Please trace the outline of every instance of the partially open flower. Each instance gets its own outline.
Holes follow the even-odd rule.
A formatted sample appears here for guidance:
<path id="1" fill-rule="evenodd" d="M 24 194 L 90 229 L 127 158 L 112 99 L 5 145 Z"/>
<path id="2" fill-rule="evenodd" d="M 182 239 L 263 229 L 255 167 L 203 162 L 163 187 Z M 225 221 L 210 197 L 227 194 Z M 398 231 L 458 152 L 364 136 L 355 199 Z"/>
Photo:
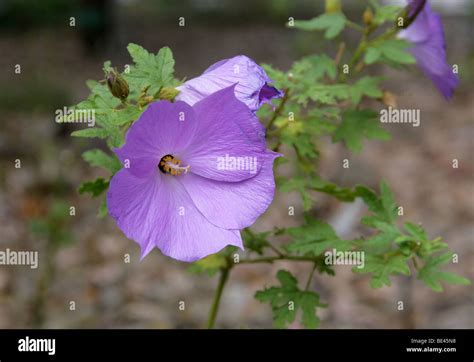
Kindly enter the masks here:
<path id="1" fill-rule="evenodd" d="M 270 85 L 272 81 L 267 75 L 265 71 L 251 59 L 245 56 L 241 55 L 228 59 L 219 61 L 211 66 L 200 76 L 187 81 L 182 85 L 176 88 L 181 92 L 177 95 L 176 100 L 180 100 L 192 105 L 207 96 L 217 91 L 237 83 L 235 90 L 235 94 L 238 99 L 246 104 L 252 111 L 256 111 L 264 103 L 270 103 L 273 98 L 278 98 L 283 96 L 283 92 Z"/>
<path id="2" fill-rule="evenodd" d="M 405 39 L 413 44 L 410 50 L 416 60 L 418 65 L 422 70 L 432 81 L 446 99 L 450 99 L 459 82 L 457 75 L 453 71 L 451 65 L 447 63 L 446 56 L 444 31 L 440 16 L 432 10 L 427 0 L 409 0 L 410 11 L 408 16 L 414 18 L 413 22 L 409 25 L 407 29 L 399 32 L 399 37 Z"/>
<path id="3" fill-rule="evenodd" d="M 275 187 L 273 172 L 273 162 L 278 154 L 266 149 L 265 138 L 261 136 L 257 116 L 235 97 L 235 85 L 216 92 L 191 106 L 183 102 L 158 101 L 150 105 L 128 131 L 125 144 L 115 151 L 122 163 L 130 167 L 121 170 L 112 178 L 107 196 L 108 210 L 120 228 L 127 236 L 140 244 L 143 257 L 156 247 L 166 255 L 179 260 L 191 262 L 217 252 L 228 244 L 243 248 L 239 230 L 251 225 L 267 209 L 273 198 Z"/>

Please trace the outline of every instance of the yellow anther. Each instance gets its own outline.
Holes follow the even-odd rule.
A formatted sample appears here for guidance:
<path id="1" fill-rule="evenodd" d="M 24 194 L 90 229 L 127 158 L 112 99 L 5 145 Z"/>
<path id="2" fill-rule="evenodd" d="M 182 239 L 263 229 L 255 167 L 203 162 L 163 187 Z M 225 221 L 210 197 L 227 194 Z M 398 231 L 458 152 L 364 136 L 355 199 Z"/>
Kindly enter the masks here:
<path id="1" fill-rule="evenodd" d="M 189 165 L 185 166 L 181 166 L 182 162 L 178 159 L 173 156 L 168 154 L 168 155 L 163 156 L 160 161 L 158 167 L 163 173 L 167 173 L 173 176 L 178 176 L 182 174 L 186 174 L 189 170 L 190 166 Z"/>

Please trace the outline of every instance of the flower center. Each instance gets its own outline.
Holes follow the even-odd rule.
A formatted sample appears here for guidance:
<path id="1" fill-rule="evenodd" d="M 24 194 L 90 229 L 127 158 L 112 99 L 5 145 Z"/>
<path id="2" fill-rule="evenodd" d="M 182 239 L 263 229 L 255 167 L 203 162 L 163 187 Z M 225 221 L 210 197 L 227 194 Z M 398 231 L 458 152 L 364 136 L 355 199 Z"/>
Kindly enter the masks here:
<path id="1" fill-rule="evenodd" d="M 178 159 L 171 155 L 167 154 L 167 155 L 163 156 L 160 161 L 158 165 L 159 170 L 164 173 L 167 173 L 173 176 L 175 176 L 180 175 L 184 173 L 185 175 L 189 170 L 190 166 L 189 165 L 185 166 L 181 166 L 182 162 L 182 161 Z"/>

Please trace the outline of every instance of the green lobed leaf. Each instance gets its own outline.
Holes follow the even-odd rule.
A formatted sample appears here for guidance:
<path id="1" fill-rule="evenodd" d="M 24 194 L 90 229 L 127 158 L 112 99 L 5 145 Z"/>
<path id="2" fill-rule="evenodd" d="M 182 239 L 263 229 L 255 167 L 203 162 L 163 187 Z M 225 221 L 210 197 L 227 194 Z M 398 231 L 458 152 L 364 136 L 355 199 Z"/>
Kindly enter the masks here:
<path id="1" fill-rule="evenodd" d="M 272 308 L 274 325 L 278 328 L 284 328 L 295 320 L 298 309 L 302 309 L 301 320 L 302 324 L 307 328 L 318 328 L 320 320 L 317 314 L 317 308 L 324 308 L 328 306 L 320 302 L 320 296 L 314 292 L 299 290 L 296 278 L 289 272 L 285 270 L 279 270 L 277 273 L 277 278 L 280 282 L 280 286 L 275 286 L 259 291 L 255 294 L 255 298 L 261 302 L 266 302 L 270 303 Z"/>
<path id="2" fill-rule="evenodd" d="M 350 95 L 350 86 L 346 84 L 324 84 L 311 82 L 309 79 L 301 82 L 295 91 L 296 93 L 292 97 L 298 103 L 305 107 L 306 107 L 309 101 L 318 102 L 324 104 L 333 105 L 342 100 L 348 99 Z"/>
<path id="3" fill-rule="evenodd" d="M 314 190 L 320 192 L 325 193 L 334 197 L 341 201 L 348 202 L 353 202 L 357 194 L 351 188 L 340 187 L 334 183 L 327 181 L 315 176 L 310 181 L 309 187 Z"/>
<path id="4" fill-rule="evenodd" d="M 254 233 L 247 229 L 242 230 L 242 236 L 245 248 L 248 250 L 255 252 L 260 255 L 262 255 L 264 250 L 269 244 L 267 239 L 271 232 Z"/>
<path id="5" fill-rule="evenodd" d="M 173 55 L 169 47 L 162 47 L 156 55 L 148 52 L 145 48 L 131 42 L 127 47 L 127 48 L 135 64 L 135 65 L 131 67 L 130 72 L 123 75 L 134 89 L 140 89 L 144 87 L 149 87 L 150 94 L 154 94 L 159 91 L 162 87 L 169 86 L 174 86 L 174 63 Z"/>
<path id="6" fill-rule="evenodd" d="M 354 106 L 359 104 L 363 96 L 366 96 L 372 98 L 378 98 L 382 97 L 383 93 L 379 86 L 379 84 L 383 78 L 379 77 L 375 77 L 365 76 L 353 84 L 350 89 L 351 99 Z"/>
<path id="7" fill-rule="evenodd" d="M 310 218 L 309 218 L 304 226 L 288 228 L 286 233 L 292 237 L 292 241 L 286 246 L 286 250 L 292 253 L 312 254 L 316 256 L 322 254 L 325 250 L 335 248 L 342 251 L 350 249 L 350 244 L 346 241 L 340 239 L 336 234 L 332 227 L 328 223 Z"/>
<path id="8" fill-rule="evenodd" d="M 448 252 L 437 256 L 431 256 L 426 259 L 425 264 L 418 272 L 417 278 L 422 281 L 430 288 L 434 291 L 438 292 L 442 292 L 443 288 L 440 282 L 443 281 L 451 284 L 470 285 L 471 283 L 469 279 L 463 277 L 453 273 L 440 270 L 441 266 L 448 263 L 452 261 L 453 252 Z"/>
<path id="9" fill-rule="evenodd" d="M 371 64 L 377 61 L 382 61 L 390 65 L 408 64 L 412 64 L 416 63 L 416 61 L 412 54 L 407 51 L 411 46 L 410 42 L 400 39 L 390 39 L 388 40 L 384 40 L 370 46 L 366 51 L 364 60 L 367 64 Z"/>
<path id="10" fill-rule="evenodd" d="M 300 80 L 309 80 L 313 82 L 320 80 L 325 74 L 331 79 L 335 79 L 337 72 L 337 66 L 332 58 L 331 58 L 325 54 L 320 55 L 314 55 L 306 56 L 295 62 L 292 67 L 290 71 L 294 78 L 297 83 Z"/>
<path id="11" fill-rule="evenodd" d="M 334 133 L 333 136 L 333 142 L 337 142 L 344 141 L 347 148 L 354 152 L 361 152 L 364 138 L 370 139 L 387 140 L 390 138 L 390 134 L 381 127 L 377 117 L 378 117 L 377 113 L 371 110 L 348 110 L 343 114 L 341 123 Z"/>
<path id="12" fill-rule="evenodd" d="M 321 30 L 325 30 L 324 36 L 328 39 L 332 39 L 339 35 L 345 27 L 346 19 L 345 15 L 339 11 L 334 13 L 325 13 L 321 15 L 310 20 L 302 20 L 294 22 L 294 27 L 301 30 L 310 31 Z"/>
<path id="13" fill-rule="evenodd" d="M 373 7 L 375 8 L 375 12 L 373 20 L 373 23 L 380 26 L 381 25 L 387 22 L 395 22 L 395 21 L 401 12 L 402 8 L 398 6 L 394 5 L 380 6 L 382 5 L 377 4 L 374 2 L 372 2 Z"/>
<path id="14" fill-rule="evenodd" d="M 371 212 L 373 212 L 376 217 L 376 219 L 389 224 L 394 222 L 397 217 L 397 206 L 393 194 L 390 189 L 388 185 L 385 181 L 382 181 L 380 185 L 381 194 L 380 197 L 372 190 L 370 188 L 360 185 L 356 186 L 355 191 L 357 195 L 362 198 L 364 202 L 368 207 Z"/>
<path id="15" fill-rule="evenodd" d="M 110 173 L 115 174 L 122 166 L 120 162 L 115 155 L 111 156 L 107 154 L 101 150 L 97 149 L 93 149 L 83 153 L 83 159 L 88 162 L 92 166 L 100 167 L 109 171 Z"/>
<path id="16" fill-rule="evenodd" d="M 407 263 L 408 258 L 403 255 L 394 255 L 390 256 L 384 255 L 376 255 L 366 254 L 363 268 L 356 267 L 352 269 L 356 273 L 372 273 L 371 287 L 375 289 L 381 288 L 384 285 L 389 286 L 391 285 L 390 276 L 402 274 L 406 275 L 410 275 L 411 273 Z"/>
<path id="17" fill-rule="evenodd" d="M 89 193 L 93 196 L 91 197 L 96 197 L 98 196 L 108 189 L 110 183 L 102 178 L 97 178 L 96 180 L 92 181 L 87 181 L 81 184 L 79 188 L 78 189 L 79 194 Z"/>
<path id="18" fill-rule="evenodd" d="M 378 49 L 373 47 L 369 47 L 366 52 L 364 56 L 364 59 L 365 63 L 369 65 L 374 63 L 378 61 L 382 55 L 382 52 Z"/>
<path id="19" fill-rule="evenodd" d="M 303 177 L 294 177 L 290 179 L 278 177 L 277 182 L 280 191 L 285 192 L 289 192 L 296 191 L 299 193 L 302 200 L 303 206 L 304 211 L 309 211 L 311 208 L 314 202 L 309 192 L 308 186 L 309 180 Z"/>

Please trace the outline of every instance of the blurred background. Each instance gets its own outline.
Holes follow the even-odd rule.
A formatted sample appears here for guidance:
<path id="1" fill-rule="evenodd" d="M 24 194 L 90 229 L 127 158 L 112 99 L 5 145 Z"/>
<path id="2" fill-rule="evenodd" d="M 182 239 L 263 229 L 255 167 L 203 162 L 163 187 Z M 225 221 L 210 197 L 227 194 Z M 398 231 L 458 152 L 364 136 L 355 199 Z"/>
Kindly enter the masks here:
<path id="1" fill-rule="evenodd" d="M 80 156 L 85 149 L 105 146 L 99 141 L 71 138 L 69 133 L 86 125 L 57 124 L 54 120 L 54 110 L 82 101 L 88 94 L 85 80 L 103 78 L 102 63 L 109 58 L 120 70 L 130 61 L 125 47 L 130 42 L 137 43 L 154 52 L 167 44 L 175 54 L 177 78 L 197 76 L 212 63 L 239 53 L 286 70 L 295 59 L 307 54 L 328 50 L 333 57 L 337 45 L 321 41 L 320 33 L 305 33 L 284 27 L 289 17 L 308 19 L 323 12 L 323 0 L 185 0 L 181 1 L 99 0 L 0 0 L 0 250 L 39 250 L 39 269 L 33 270 L 26 266 L 0 266 L 0 328 L 50 327 L 55 328 L 186 328 L 200 328 L 205 324 L 217 279 L 188 273 L 186 264 L 164 257 L 156 249 L 140 263 L 138 245 L 126 238 L 109 218 L 96 217 L 99 200 L 76 194 L 80 182 L 104 175 L 101 170 L 89 167 Z M 375 188 L 382 178 L 387 180 L 405 211 L 402 220 L 422 223 L 432 237 L 441 235 L 459 257 L 459 263 L 448 268 L 474 280 L 474 189 L 474 87 L 473 1 L 432 1 L 434 7 L 441 12 L 445 27 L 449 62 L 459 64 L 461 84 L 451 102 L 445 102 L 427 78 L 414 66 L 408 71 L 395 71 L 384 68 L 372 70 L 388 76 L 385 87 L 396 94 L 399 108 L 421 108 L 421 127 L 406 125 L 388 126 L 394 138 L 388 142 L 366 142 L 364 150 L 360 155 L 349 154 L 343 147 L 324 140 L 321 144 L 320 173 L 327 179 L 349 187 L 361 182 Z M 473 287 L 447 285 L 444 293 L 434 293 L 414 278 L 399 276 L 390 288 L 371 290 L 367 277 L 353 274 L 349 267 L 337 267 L 335 277 L 316 275 L 312 286 L 330 307 L 320 313 L 323 328 L 474 328 Z M 281 262 L 274 265 L 252 265 L 235 268 L 223 296 L 216 327 L 231 328 L 271 328 L 271 309 L 253 299 L 254 291 L 275 283 L 275 272 L 284 267 L 305 281 L 310 265 L 297 265 Z M 316 194 L 315 215 L 330 222 L 343 237 L 360 235 L 359 220 L 366 210 L 360 203 L 344 204 Z M 295 225 L 301 221 L 301 212 L 291 219 L 285 213 L 290 204 L 301 210 L 297 194 L 279 194 L 268 212 L 255 225 L 256 230 Z M 359 21 L 366 1 L 344 1 L 345 11 L 352 20 Z M 341 168 L 343 158 L 351 159 L 350 169 Z M 358 34 L 348 30 L 349 42 L 357 40 Z M 404 301 L 405 310 L 397 311 L 397 301 Z M 451 168 L 453 158 L 459 160 L 459 169 Z M 185 17 L 185 27 L 178 27 L 179 17 Z M 76 207 L 75 216 L 68 216 L 70 206 Z M 21 74 L 15 74 L 15 64 L 21 64 Z M 179 301 L 185 301 L 185 310 L 179 310 Z M 130 254 L 130 263 L 124 262 L 124 254 Z M 21 168 L 15 168 L 16 159 L 21 159 Z M 72 16 L 76 26 L 70 26 Z"/>

